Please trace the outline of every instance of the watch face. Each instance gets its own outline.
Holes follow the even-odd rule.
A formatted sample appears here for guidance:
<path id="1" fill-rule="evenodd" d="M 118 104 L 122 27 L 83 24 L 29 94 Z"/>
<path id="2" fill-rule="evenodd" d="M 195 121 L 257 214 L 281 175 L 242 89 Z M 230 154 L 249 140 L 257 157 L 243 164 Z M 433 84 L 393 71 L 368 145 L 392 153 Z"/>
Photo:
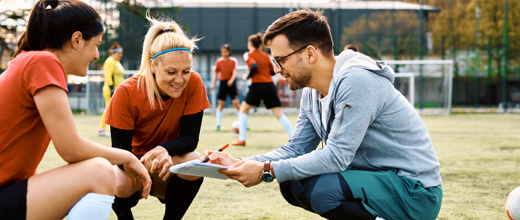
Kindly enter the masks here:
<path id="1" fill-rule="evenodd" d="M 261 179 L 265 182 L 272 182 L 274 179 L 273 175 L 270 173 L 266 173 L 268 172 L 264 173 L 263 173 L 261 177 Z"/>

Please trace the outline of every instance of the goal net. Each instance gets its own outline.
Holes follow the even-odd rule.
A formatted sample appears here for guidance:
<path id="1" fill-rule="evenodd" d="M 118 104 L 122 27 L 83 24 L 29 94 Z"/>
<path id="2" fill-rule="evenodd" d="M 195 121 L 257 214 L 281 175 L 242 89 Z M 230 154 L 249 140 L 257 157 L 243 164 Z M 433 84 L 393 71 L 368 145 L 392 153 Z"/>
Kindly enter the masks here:
<path id="1" fill-rule="evenodd" d="M 85 85 L 86 89 L 86 103 L 87 101 L 86 112 L 88 114 L 99 114 L 103 113 L 104 109 L 106 108 L 102 90 L 104 83 L 104 70 L 88 70 L 86 78 L 87 80 Z M 124 75 L 124 79 L 128 78 L 132 76 L 138 72 L 137 70 L 125 70 Z"/>
<path id="2" fill-rule="evenodd" d="M 451 110 L 453 79 L 453 60 L 387 60 L 386 63 L 393 67 L 396 73 L 396 78 L 394 82 L 395 88 L 401 92 L 405 96 L 421 115 L 445 115 L 450 114 Z"/>

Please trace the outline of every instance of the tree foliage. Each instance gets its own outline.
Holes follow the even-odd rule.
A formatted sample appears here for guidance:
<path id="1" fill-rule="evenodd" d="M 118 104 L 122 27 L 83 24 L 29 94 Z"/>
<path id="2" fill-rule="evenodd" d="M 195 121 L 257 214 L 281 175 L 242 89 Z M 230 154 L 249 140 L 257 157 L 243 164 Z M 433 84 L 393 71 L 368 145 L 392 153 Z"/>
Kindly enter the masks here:
<path id="1" fill-rule="evenodd" d="M 504 6 L 505 0 L 422 0 L 423 4 L 440 8 L 440 13 L 429 12 L 425 20 L 425 30 L 430 33 L 433 46 L 433 50 L 428 52 L 439 55 L 448 55 L 452 57 L 457 51 L 482 51 L 481 54 L 486 54 L 491 47 L 491 58 L 493 62 L 493 68 L 500 72 L 503 62 L 504 32 Z M 389 12 L 375 12 L 366 16 L 362 16 L 344 28 L 341 41 L 342 45 L 348 43 L 359 44 L 362 51 L 378 59 L 383 55 L 391 55 L 399 59 L 413 59 L 419 55 L 419 20 L 417 12 L 408 11 L 398 11 L 393 14 Z M 520 68 L 520 0 L 508 0 L 508 39 L 507 46 L 509 63 Z M 478 61 L 478 55 L 473 52 L 474 59 L 467 64 L 471 66 L 478 62 L 482 66 L 487 65 L 486 61 Z M 405 2 L 419 4 L 421 0 L 401 0 Z M 491 43 L 488 42 L 491 37 Z"/>
<path id="2" fill-rule="evenodd" d="M 406 56 L 406 59 L 411 59 L 418 54 L 418 33 L 419 21 L 416 13 L 407 11 L 388 12 L 376 12 L 366 16 L 360 16 L 358 20 L 349 23 L 349 25 L 343 29 L 342 42 L 344 44 L 348 43 L 359 42 L 361 50 L 369 55 L 381 59 L 382 54 L 390 54 L 397 53 L 397 55 Z"/>
<path id="3" fill-rule="evenodd" d="M 9 46 L 7 42 L 8 40 L 12 40 L 16 37 L 17 33 L 24 30 L 26 25 L 26 18 L 31 10 L 26 9 L 22 9 L 14 10 L 8 9 L 0 12 L 0 56 L 6 51 L 10 53 L 14 52 L 15 48 L 13 46 Z"/>

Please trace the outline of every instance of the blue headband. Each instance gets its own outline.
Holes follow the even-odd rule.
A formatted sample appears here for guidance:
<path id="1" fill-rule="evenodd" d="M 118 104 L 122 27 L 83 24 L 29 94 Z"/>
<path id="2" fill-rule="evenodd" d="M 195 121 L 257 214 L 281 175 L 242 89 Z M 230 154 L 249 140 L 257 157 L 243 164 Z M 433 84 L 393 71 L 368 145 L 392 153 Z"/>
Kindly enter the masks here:
<path id="1" fill-rule="evenodd" d="M 184 47 L 180 47 L 176 48 L 173 48 L 162 51 L 156 54 L 151 58 L 154 59 L 158 56 L 168 52 L 179 50 L 185 50 L 191 53 L 193 52 L 189 49 Z"/>
<path id="2" fill-rule="evenodd" d="M 124 50 L 121 48 L 115 48 L 109 51 L 112 52 L 116 52 Z"/>

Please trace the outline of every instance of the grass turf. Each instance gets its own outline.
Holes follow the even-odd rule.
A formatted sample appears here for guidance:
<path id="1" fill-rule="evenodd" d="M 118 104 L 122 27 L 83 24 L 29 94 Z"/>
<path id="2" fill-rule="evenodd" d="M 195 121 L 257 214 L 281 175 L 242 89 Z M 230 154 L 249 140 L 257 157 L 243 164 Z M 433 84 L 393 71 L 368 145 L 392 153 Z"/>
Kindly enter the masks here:
<path id="1" fill-rule="evenodd" d="M 442 184 L 444 195 L 443 203 L 438 219 L 507 219 L 504 208 L 505 199 L 510 191 L 520 185 L 518 168 L 520 164 L 520 115 L 508 114 L 457 114 L 448 116 L 422 116 L 431 136 L 441 167 Z M 183 219 L 320 219 L 319 216 L 289 205 L 280 194 L 276 183 L 263 183 L 250 188 L 243 187 L 240 183 L 230 180 L 225 181 L 206 178 L 198 194 Z M 250 115 L 249 120 L 250 130 L 247 135 L 247 147 L 230 146 L 226 151 L 237 157 L 241 157 L 264 153 L 276 148 L 287 141 L 288 137 L 275 117 L 271 115 Z M 224 143 L 230 143 L 237 139 L 238 135 L 231 131 L 231 123 L 237 119 L 236 115 L 225 115 L 222 122 L 221 131 L 215 131 L 215 115 L 205 115 L 203 122 L 198 149 L 199 153 L 206 149 L 216 149 Z M 101 117 L 97 115 L 78 115 L 73 116 L 81 136 L 105 145 L 110 145 L 110 137 L 97 137 L 97 128 Z M 141 200 L 137 206 L 133 208 L 134 218 L 139 219 L 162 219 L 164 207 L 156 198 L 151 197 L 147 200 Z M 39 173 L 65 164 L 51 144 L 38 168 Z M 290 122 L 295 126 L 297 115 L 289 115 Z M 117 219 L 112 212 L 110 219 Z"/>

